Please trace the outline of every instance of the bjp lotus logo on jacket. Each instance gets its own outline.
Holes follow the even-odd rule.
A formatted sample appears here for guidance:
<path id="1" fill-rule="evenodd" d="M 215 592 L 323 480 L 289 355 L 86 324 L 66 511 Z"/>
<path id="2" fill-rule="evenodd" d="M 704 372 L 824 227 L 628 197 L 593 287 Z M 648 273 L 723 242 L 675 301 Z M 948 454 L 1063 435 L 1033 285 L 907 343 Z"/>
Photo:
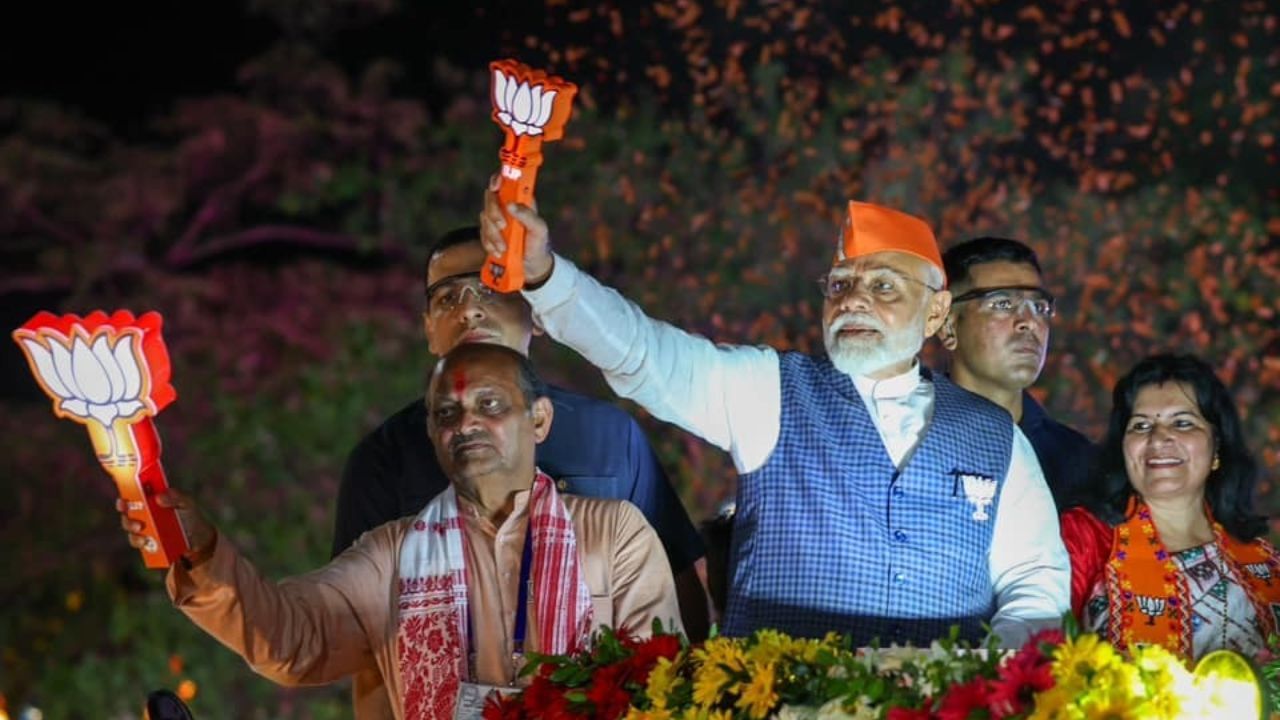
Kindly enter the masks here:
<path id="1" fill-rule="evenodd" d="M 991 518 L 986 509 L 993 503 L 998 487 L 998 481 L 994 478 L 974 473 L 955 472 L 957 489 L 962 492 L 966 500 L 975 507 L 971 517 L 978 522 L 985 522 Z"/>

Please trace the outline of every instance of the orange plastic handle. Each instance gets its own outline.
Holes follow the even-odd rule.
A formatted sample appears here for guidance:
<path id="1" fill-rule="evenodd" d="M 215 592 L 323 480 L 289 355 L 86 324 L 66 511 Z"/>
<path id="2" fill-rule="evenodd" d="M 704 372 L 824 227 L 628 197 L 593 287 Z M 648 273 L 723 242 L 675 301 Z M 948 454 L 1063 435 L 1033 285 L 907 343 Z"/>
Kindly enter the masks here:
<path id="1" fill-rule="evenodd" d="M 489 256 L 481 270 L 482 282 L 500 292 L 515 292 L 524 286 L 525 227 L 508 214 L 506 208 L 511 203 L 532 205 L 538 169 L 542 163 L 542 142 L 559 140 L 568 121 L 577 87 L 571 83 L 511 60 L 491 62 L 493 119 L 504 130 L 505 136 L 499 155 L 501 163 L 500 183 L 497 193 L 507 224 L 503 231 L 506 249 L 501 257 Z"/>
<path id="2" fill-rule="evenodd" d="M 146 417 L 132 423 L 116 423 L 111 427 L 116 454 L 99 454 L 99 460 L 115 481 L 120 497 L 126 501 L 126 515 L 131 519 L 142 522 L 148 543 L 140 550 L 147 568 L 168 568 L 190 549 L 185 532 L 174 509 L 161 507 L 156 502 L 156 496 L 169 487 L 160 459 L 160 440 L 152 419 Z M 101 447 L 104 442 L 111 444 L 111 439 L 95 437 L 102 432 L 100 426 L 89 425 L 90 435 L 96 447 Z"/>
<path id="3" fill-rule="evenodd" d="M 500 292 L 514 292 L 522 288 L 525 280 L 523 263 L 526 229 L 524 225 L 512 218 L 505 208 L 512 202 L 528 206 L 533 202 L 538 168 L 542 164 L 541 138 L 513 137 L 515 149 L 509 150 L 504 147 L 500 154 L 504 167 L 497 193 L 504 217 L 507 222 L 502 234 L 506 244 L 506 252 L 500 257 L 488 257 L 482 269 L 482 282 Z M 516 168 L 519 178 L 511 178 L 506 168 Z"/>

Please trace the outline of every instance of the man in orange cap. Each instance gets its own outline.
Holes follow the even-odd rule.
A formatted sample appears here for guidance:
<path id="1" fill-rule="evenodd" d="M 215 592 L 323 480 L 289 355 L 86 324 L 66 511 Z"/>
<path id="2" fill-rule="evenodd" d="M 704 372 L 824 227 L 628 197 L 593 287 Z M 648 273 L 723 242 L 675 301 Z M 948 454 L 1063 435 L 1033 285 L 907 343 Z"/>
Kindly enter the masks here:
<path id="1" fill-rule="evenodd" d="M 727 450 L 739 471 L 728 605 L 722 624 L 725 634 L 741 636 L 765 627 L 811 638 L 835 630 L 860 642 L 928 644 L 958 624 L 962 637 L 980 641 L 986 623 L 1004 646 L 1020 646 L 1034 631 L 1059 624 L 1069 597 L 1069 569 L 1051 497 L 1033 451 L 1006 411 L 930 372 L 915 359 L 925 339 L 938 331 L 951 305 L 936 241 L 925 222 L 884 206 L 850 202 L 832 267 L 821 280 L 824 337 L 829 359 L 759 347 L 719 345 L 645 316 L 639 308 L 550 251 L 546 223 L 529 207 L 511 205 L 504 209 L 526 227 L 525 295 L 546 334 L 576 350 L 603 371 L 612 388 L 655 414 Z M 505 251 L 501 231 L 506 221 L 491 184 L 481 217 L 482 241 L 492 255 Z"/>

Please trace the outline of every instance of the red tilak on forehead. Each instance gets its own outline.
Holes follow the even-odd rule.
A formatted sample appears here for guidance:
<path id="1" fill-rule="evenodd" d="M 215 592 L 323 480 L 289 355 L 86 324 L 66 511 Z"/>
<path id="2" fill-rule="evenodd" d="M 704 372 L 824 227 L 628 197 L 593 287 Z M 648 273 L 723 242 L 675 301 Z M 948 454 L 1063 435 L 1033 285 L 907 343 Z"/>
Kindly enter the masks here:
<path id="1" fill-rule="evenodd" d="M 464 393 L 467 385 L 465 372 L 460 368 L 453 371 L 453 389 L 455 393 L 460 395 Z"/>

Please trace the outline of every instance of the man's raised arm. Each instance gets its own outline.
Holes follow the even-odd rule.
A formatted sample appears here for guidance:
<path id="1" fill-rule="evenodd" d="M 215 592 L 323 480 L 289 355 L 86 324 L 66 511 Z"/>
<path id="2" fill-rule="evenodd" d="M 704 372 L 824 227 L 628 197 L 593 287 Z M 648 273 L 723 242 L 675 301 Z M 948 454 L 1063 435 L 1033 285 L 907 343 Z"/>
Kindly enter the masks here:
<path id="1" fill-rule="evenodd" d="M 156 498 L 161 507 L 175 507 L 192 538 L 193 552 L 171 568 L 165 582 L 173 604 L 202 629 L 241 656 L 258 673 L 281 685 L 322 685 L 375 666 L 374 649 L 365 627 L 381 628 L 391 608 L 385 593 L 394 576 L 395 564 L 375 561 L 364 548 L 353 549 L 327 567 L 277 583 L 268 580 L 204 519 L 188 497 L 172 489 Z M 123 513 L 123 500 L 117 503 L 122 525 L 135 548 L 142 540 L 140 524 Z"/>
<path id="2" fill-rule="evenodd" d="M 551 255 L 547 226 L 534 209 L 514 205 L 507 210 L 527 227 L 525 269 L 528 282 L 524 292 L 541 327 L 555 340 L 574 349 L 602 371 L 616 393 L 636 401 L 661 420 L 668 421 L 730 452 L 740 473 L 761 467 L 776 443 L 779 428 L 780 398 L 778 353 L 770 348 L 720 345 L 646 316 L 638 306 L 588 276 L 563 257 Z M 490 255 L 499 255 L 506 249 L 500 233 L 505 221 L 491 184 L 480 219 L 482 244 Z"/>

